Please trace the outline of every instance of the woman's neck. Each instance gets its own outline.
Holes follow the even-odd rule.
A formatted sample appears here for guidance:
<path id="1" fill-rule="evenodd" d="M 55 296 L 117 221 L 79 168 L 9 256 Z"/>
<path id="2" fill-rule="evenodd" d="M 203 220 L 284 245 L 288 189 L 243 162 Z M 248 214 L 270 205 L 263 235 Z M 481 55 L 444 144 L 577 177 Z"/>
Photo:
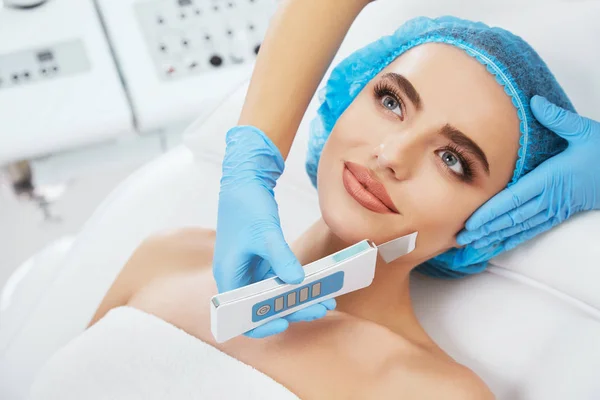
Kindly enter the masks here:
<path id="1" fill-rule="evenodd" d="M 379 324 L 408 339 L 419 344 L 430 347 L 432 342 L 419 323 L 413 311 L 409 289 L 410 271 L 415 267 L 399 260 L 387 264 L 378 258 L 374 280 L 369 287 L 337 297 L 337 310 L 359 318 Z M 324 221 L 321 219 L 315 223 L 294 243 L 292 247 L 301 264 L 305 265 L 342 249 L 353 243 L 345 243 L 332 233 Z"/>

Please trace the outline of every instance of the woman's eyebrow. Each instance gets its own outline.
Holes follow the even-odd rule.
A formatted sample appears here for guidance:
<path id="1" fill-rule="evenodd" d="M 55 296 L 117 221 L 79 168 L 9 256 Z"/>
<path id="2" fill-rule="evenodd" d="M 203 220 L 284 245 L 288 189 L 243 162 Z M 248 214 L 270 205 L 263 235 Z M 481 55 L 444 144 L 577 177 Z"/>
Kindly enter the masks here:
<path id="1" fill-rule="evenodd" d="M 401 75 L 396 73 L 387 73 L 382 76 L 382 78 L 390 81 L 401 90 L 405 93 L 408 98 L 416 109 L 419 110 L 422 108 L 422 104 L 420 96 L 416 89 L 408 79 Z"/>
<path id="2" fill-rule="evenodd" d="M 486 155 L 483 151 L 478 145 L 462 132 L 448 123 L 441 129 L 440 133 L 458 146 L 464 148 L 476 158 L 483 166 L 488 176 L 490 172 L 489 165 Z"/>

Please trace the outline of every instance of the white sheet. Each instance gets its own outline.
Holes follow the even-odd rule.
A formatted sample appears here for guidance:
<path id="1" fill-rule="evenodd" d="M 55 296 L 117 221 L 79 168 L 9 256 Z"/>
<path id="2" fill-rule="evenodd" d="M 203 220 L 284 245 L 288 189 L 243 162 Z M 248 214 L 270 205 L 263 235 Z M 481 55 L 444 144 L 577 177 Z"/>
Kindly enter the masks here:
<path id="1" fill-rule="evenodd" d="M 154 316 L 130 307 L 120 307 L 110 311 L 105 317 L 56 353 L 42 369 L 32 387 L 31 400 L 82 400 L 109 399 L 113 400 L 196 399 L 275 399 L 279 400 L 298 399 L 295 395 L 269 377 L 164 321 Z"/>

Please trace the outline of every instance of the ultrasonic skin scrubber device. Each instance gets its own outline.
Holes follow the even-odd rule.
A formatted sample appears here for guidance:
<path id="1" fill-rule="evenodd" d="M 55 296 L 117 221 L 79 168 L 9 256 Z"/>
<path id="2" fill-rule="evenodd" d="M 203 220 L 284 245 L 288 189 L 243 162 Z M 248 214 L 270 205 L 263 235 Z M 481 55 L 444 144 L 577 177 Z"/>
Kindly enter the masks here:
<path id="1" fill-rule="evenodd" d="M 285 316 L 319 302 L 367 287 L 373 282 L 378 253 L 388 263 L 413 251 L 416 243 L 417 231 L 378 246 L 369 240 L 364 240 L 338 252 L 309 264 L 305 266 L 305 280 L 300 284 L 286 284 L 276 277 L 216 295 L 211 300 L 211 330 L 217 342 L 222 343 L 277 318 Z"/>

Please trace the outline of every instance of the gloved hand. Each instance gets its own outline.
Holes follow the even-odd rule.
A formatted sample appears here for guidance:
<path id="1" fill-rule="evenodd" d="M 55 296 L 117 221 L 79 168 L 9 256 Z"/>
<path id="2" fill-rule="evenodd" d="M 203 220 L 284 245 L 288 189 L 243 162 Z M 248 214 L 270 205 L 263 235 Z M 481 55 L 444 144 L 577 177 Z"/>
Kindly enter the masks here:
<path id="1" fill-rule="evenodd" d="M 213 273 L 219 292 L 228 291 L 275 276 L 287 283 L 299 284 L 304 280 L 304 270 L 285 241 L 280 225 L 278 209 L 273 190 L 284 168 L 284 161 L 278 149 L 262 131 L 252 126 L 238 126 L 231 129 L 226 136 L 227 147 L 222 166 L 222 174 L 219 198 L 215 249 L 213 260 Z M 261 338 L 282 332 L 287 329 L 289 322 L 308 321 L 324 317 L 327 311 L 335 308 L 336 304 L 335 299 L 330 299 L 279 319 L 273 320 L 245 334 L 250 337 Z"/>
<path id="2" fill-rule="evenodd" d="M 561 153 L 545 161 L 510 187 L 497 194 L 474 213 L 466 223 L 466 228 L 457 237 L 458 245 L 464 245 L 471 243 L 474 248 L 479 248 L 499 242 L 507 251 L 562 222 L 577 212 L 600 208 L 600 123 L 562 109 L 539 96 L 534 96 L 531 101 L 531 108 L 534 115 L 539 122 L 568 141 L 568 147 Z"/>

